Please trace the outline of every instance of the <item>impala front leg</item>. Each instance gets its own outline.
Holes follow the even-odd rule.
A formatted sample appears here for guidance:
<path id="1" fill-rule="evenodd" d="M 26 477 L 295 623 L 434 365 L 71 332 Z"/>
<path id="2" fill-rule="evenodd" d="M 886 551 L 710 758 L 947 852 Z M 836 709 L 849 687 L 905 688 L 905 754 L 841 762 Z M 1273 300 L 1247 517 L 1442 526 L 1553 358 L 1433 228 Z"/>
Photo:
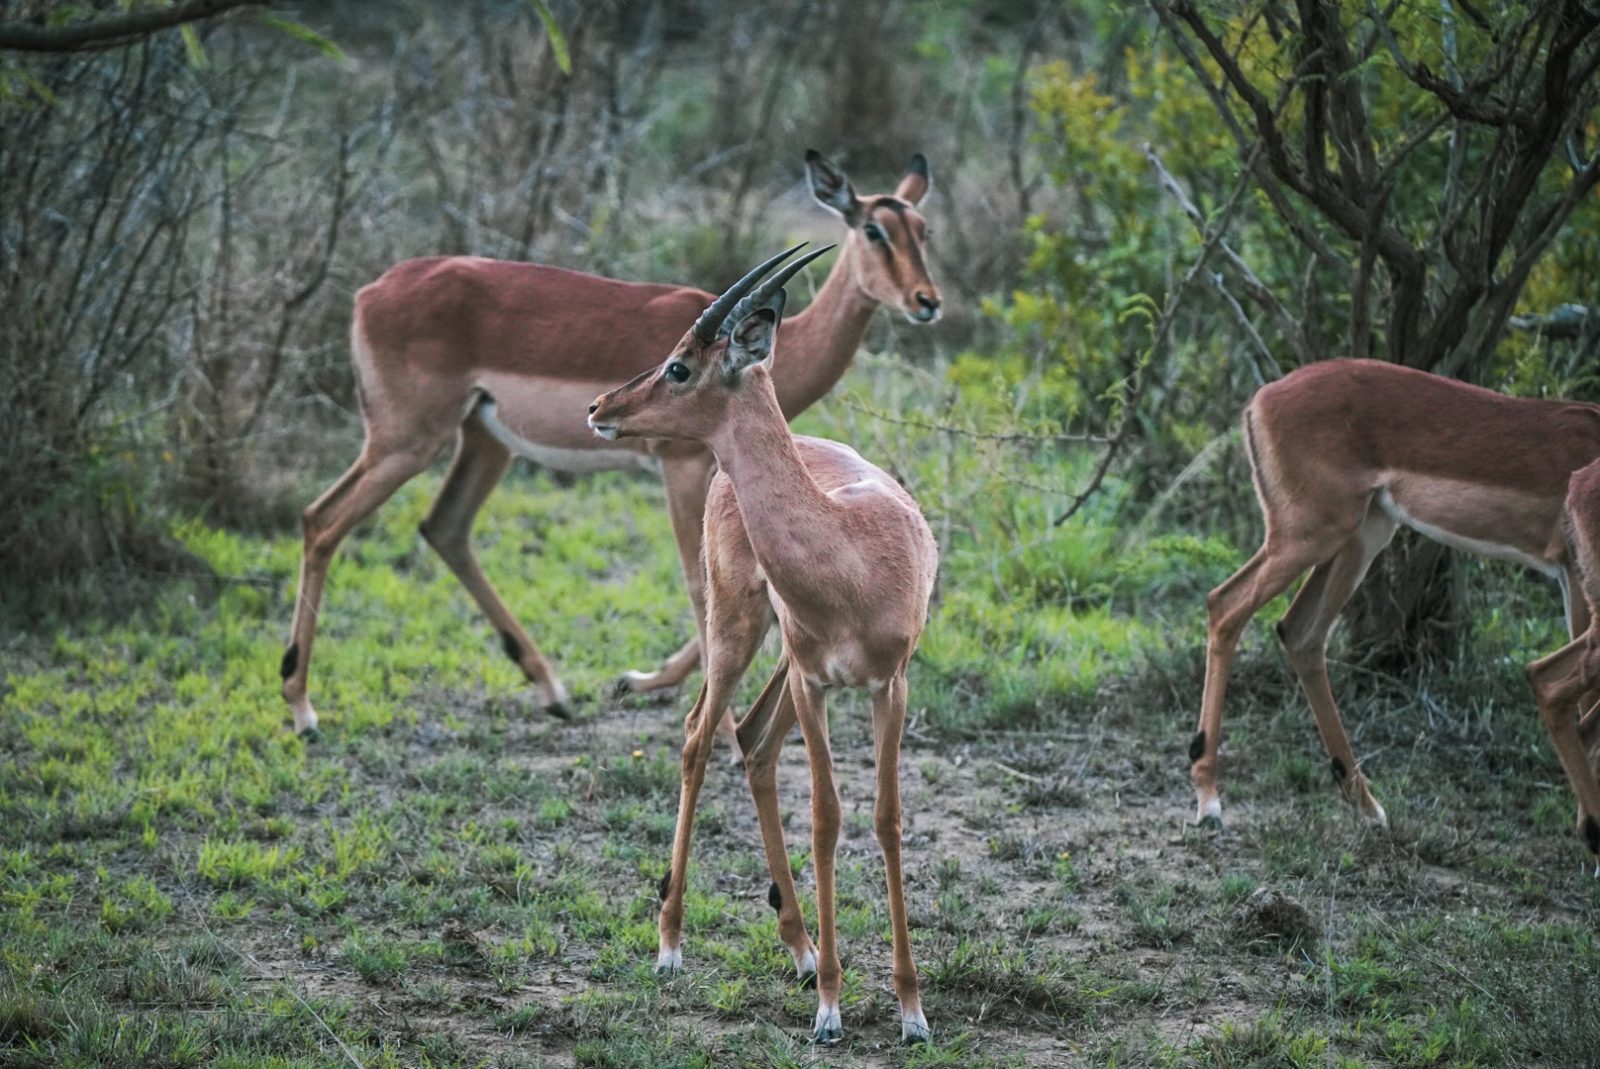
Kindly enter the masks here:
<path id="1" fill-rule="evenodd" d="M 683 681 L 700 662 L 705 628 L 705 574 L 702 556 L 704 513 L 709 482 L 715 467 L 714 457 L 705 450 L 688 454 L 663 457 L 662 468 L 669 512 L 682 570 L 695 616 L 696 633 L 658 668 L 650 672 L 634 670 L 624 673 L 621 683 L 633 692 L 640 693 L 677 685 Z M 731 720 L 723 730 L 731 732 Z"/>
<path id="2" fill-rule="evenodd" d="M 682 779 L 680 801 L 671 861 L 659 887 L 661 906 L 658 920 L 659 946 L 655 971 L 658 976 L 674 976 L 682 967 L 682 922 L 694 815 L 713 741 L 714 722 L 708 710 L 709 684 L 703 687 L 686 723 L 686 737 L 682 754 Z"/>
<path id="3" fill-rule="evenodd" d="M 736 565 L 725 565 L 720 573 L 724 582 L 712 592 L 713 616 L 718 628 L 707 637 L 710 653 L 706 680 L 685 724 L 680 805 L 670 866 L 662 881 L 657 974 L 671 975 L 682 967 L 681 932 L 694 814 L 717 729 L 739 684 L 769 627 L 762 586 L 748 582 L 741 583 L 729 578 Z M 754 561 L 739 561 L 749 569 Z M 748 580 L 748 575 L 741 570 L 738 577 Z"/>
<path id="4" fill-rule="evenodd" d="M 901 858 L 902 818 L 899 787 L 899 757 L 906 712 L 907 682 L 901 673 L 873 696 L 873 720 L 876 749 L 877 793 L 875 804 L 875 827 L 885 864 L 888 899 L 893 939 L 893 979 L 900 1008 L 903 1043 L 922 1043 L 930 1039 L 929 1027 L 921 1008 L 918 977 L 912 954 L 902 878 Z"/>
<path id="5" fill-rule="evenodd" d="M 818 1007 L 812 1036 L 817 1043 L 833 1043 L 843 1037 L 840 1010 L 841 975 L 835 923 L 835 864 L 840 825 L 840 803 L 833 773 L 825 700 L 820 689 L 805 679 L 799 671 L 791 668 L 789 685 L 806 745 L 812 778 L 813 860 L 816 870 L 819 959 L 818 966 Z"/>
<path id="6" fill-rule="evenodd" d="M 772 881 L 767 898 L 777 915 L 780 937 L 791 953 L 798 977 L 802 982 L 816 978 L 817 950 L 808 935 L 788 857 L 776 789 L 776 767 L 781 748 L 797 717 L 794 703 L 787 690 L 788 662 L 783 658 L 749 713 L 738 722 L 738 746 L 745 755 L 745 765 Z"/>

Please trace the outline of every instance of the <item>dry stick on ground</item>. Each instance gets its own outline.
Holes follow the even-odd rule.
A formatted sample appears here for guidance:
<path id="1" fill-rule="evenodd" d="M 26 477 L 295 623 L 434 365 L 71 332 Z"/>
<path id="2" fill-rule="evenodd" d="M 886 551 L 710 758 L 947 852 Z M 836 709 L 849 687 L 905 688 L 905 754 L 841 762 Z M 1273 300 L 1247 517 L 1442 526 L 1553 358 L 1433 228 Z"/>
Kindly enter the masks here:
<path id="1" fill-rule="evenodd" d="M 263 6 L 268 0 L 190 0 L 172 7 L 148 8 L 100 19 L 52 27 L 24 21 L 0 23 L 0 49 L 32 52 L 61 53 L 111 49 L 129 44 L 150 34 L 220 15 L 240 8 Z"/>
<path id="2" fill-rule="evenodd" d="M 260 976 L 277 980 L 335 1043 L 356 1069 L 366 1069 L 365 1065 L 316 1010 L 282 975 L 273 978 L 264 965 L 252 955 L 239 949 L 216 934 L 207 923 L 204 914 L 187 885 L 180 884 L 180 888 L 194 910 L 201 929 L 220 946 L 257 969 Z"/>

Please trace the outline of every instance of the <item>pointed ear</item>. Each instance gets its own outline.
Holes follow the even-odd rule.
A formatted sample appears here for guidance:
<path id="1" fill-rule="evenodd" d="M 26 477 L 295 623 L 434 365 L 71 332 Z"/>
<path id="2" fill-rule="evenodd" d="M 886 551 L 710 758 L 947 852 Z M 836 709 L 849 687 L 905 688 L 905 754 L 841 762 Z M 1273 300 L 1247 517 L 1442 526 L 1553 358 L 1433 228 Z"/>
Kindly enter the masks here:
<path id="1" fill-rule="evenodd" d="M 771 355 L 776 335 L 778 321 L 784 301 L 781 289 L 772 299 L 743 318 L 731 331 L 724 359 L 726 370 L 732 376 L 753 365 L 767 360 Z"/>
<path id="2" fill-rule="evenodd" d="M 907 170 L 895 191 L 895 195 L 913 205 L 919 204 L 931 187 L 931 170 L 924 155 L 919 152 L 913 155 L 908 165 Z"/>
<path id="3" fill-rule="evenodd" d="M 814 198 L 822 205 L 838 214 L 848 222 L 853 224 L 860 214 L 860 204 L 846 174 L 830 161 L 814 150 L 808 150 L 805 159 L 810 190 Z"/>

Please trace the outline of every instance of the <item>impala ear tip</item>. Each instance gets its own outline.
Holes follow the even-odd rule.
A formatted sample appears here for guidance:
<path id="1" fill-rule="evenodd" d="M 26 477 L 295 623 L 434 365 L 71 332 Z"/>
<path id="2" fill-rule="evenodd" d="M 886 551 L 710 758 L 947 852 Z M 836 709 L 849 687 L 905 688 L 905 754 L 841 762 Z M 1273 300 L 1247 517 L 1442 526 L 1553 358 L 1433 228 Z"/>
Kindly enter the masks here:
<path id="1" fill-rule="evenodd" d="M 822 154 L 814 148 L 807 148 L 804 155 L 805 162 L 809 164 L 814 164 L 823 160 Z"/>
<path id="2" fill-rule="evenodd" d="M 918 151 L 913 153 L 910 160 L 909 169 L 912 172 L 927 178 L 929 172 L 929 166 L 927 158 L 922 152 Z"/>

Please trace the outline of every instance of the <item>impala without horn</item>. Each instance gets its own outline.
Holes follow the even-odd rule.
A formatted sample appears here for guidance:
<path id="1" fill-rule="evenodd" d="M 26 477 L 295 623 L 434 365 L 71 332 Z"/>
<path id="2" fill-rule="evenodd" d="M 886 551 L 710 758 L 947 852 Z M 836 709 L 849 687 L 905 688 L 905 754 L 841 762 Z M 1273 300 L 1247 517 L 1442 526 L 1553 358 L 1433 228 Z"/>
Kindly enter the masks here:
<path id="1" fill-rule="evenodd" d="M 1218 752 L 1227 671 L 1243 629 L 1256 612 L 1303 574 L 1311 572 L 1276 629 L 1316 719 L 1334 775 L 1346 799 L 1373 823 L 1388 822 L 1357 762 L 1331 693 L 1326 658 L 1328 633 L 1374 559 L 1402 524 L 1449 546 L 1528 565 L 1557 580 L 1573 638 L 1593 631 L 1593 555 L 1575 533 L 1567 488 L 1573 473 L 1600 458 L 1600 405 L 1513 398 L 1468 384 L 1374 360 L 1336 360 L 1308 365 L 1257 391 L 1242 414 L 1243 438 L 1266 528 L 1263 544 L 1241 569 L 1209 594 L 1206 670 L 1199 722 L 1189 750 L 1200 822 L 1219 823 Z M 1582 658 L 1571 646 L 1530 669 L 1553 743 L 1580 803 L 1577 829 L 1591 851 L 1600 857 L 1600 792 L 1583 747 L 1600 721 L 1592 673 L 1583 688 L 1573 689 L 1571 672 Z M 1587 689 L 1582 706 L 1557 707 L 1553 694 L 1568 703 Z"/>
<path id="2" fill-rule="evenodd" d="M 700 539 L 713 455 L 696 442 L 602 441 L 582 421 L 583 405 L 598 392 L 626 381 L 671 349 L 713 295 L 690 287 L 628 283 L 545 266 L 457 256 L 406 260 L 358 293 L 352 332 L 352 355 L 366 438 L 360 457 L 304 514 L 305 545 L 290 639 L 281 663 L 282 689 L 298 732 L 313 730 L 318 720 L 308 694 L 308 674 L 321 597 L 331 557 L 351 529 L 424 468 L 453 436 L 455 458 L 421 530 L 489 619 L 510 658 L 539 689 L 547 711 L 565 716 L 566 693 L 556 674 L 484 575 L 468 540 L 474 518 L 516 453 L 554 470 L 577 473 L 613 468 L 659 469 L 665 484 L 670 518 L 696 618 L 697 634 L 653 672 L 628 672 L 624 679 L 636 691 L 677 684 L 699 663 L 698 631 L 704 615 Z M 789 419 L 822 397 L 847 370 L 875 308 L 887 304 L 919 324 L 937 320 L 942 302 L 923 260 L 928 227 L 916 207 L 931 186 L 928 164 L 918 153 L 892 195 L 857 196 L 844 172 L 815 152 L 806 155 L 811 195 L 848 225 L 841 253 L 810 306 L 791 320 L 786 332 L 800 354 L 772 375 L 780 408 Z"/>
<path id="3" fill-rule="evenodd" d="M 1600 788 L 1587 753 L 1600 707 L 1591 704 L 1584 720 L 1575 724 L 1571 714 L 1575 702 L 1592 702 L 1600 683 L 1600 459 L 1574 473 L 1568 483 L 1563 522 L 1569 553 L 1568 567 L 1579 587 L 1575 601 L 1582 601 L 1588 625 L 1562 649 L 1527 666 L 1527 676 L 1565 772 L 1579 800 L 1578 829 L 1591 851 L 1600 858 Z M 1600 877 L 1600 861 L 1595 872 Z"/>
<path id="4" fill-rule="evenodd" d="M 755 292 L 747 278 L 714 302 L 659 367 L 600 397 L 590 408 L 589 424 L 606 439 L 669 438 L 705 443 L 720 465 L 711 484 L 705 518 L 707 664 L 704 684 L 686 722 L 681 798 L 670 867 L 661 882 L 659 973 L 675 973 L 682 965 L 681 932 L 693 817 L 714 737 L 775 613 L 783 643 L 779 664 L 754 706 L 736 726 L 772 878 L 769 901 L 778 912 L 779 931 L 802 977 L 816 973 L 819 998 L 813 1036 L 824 1043 L 840 1037 L 840 973 L 835 926 L 835 857 L 841 817 L 829 743 L 825 691 L 832 685 L 866 687 L 872 696 L 876 775 L 875 827 L 885 861 L 896 987 L 904 1039 L 917 1042 L 928 1036 L 911 949 L 901 874 L 901 814 L 897 765 L 908 700 L 905 670 L 924 626 L 937 567 L 937 548 L 916 502 L 891 477 L 840 443 L 791 434 L 779 400 L 772 351 L 784 303 L 780 280 Z M 812 945 L 797 900 L 776 795 L 776 763 L 784 738 L 799 720 L 811 769 L 819 945 Z"/>

